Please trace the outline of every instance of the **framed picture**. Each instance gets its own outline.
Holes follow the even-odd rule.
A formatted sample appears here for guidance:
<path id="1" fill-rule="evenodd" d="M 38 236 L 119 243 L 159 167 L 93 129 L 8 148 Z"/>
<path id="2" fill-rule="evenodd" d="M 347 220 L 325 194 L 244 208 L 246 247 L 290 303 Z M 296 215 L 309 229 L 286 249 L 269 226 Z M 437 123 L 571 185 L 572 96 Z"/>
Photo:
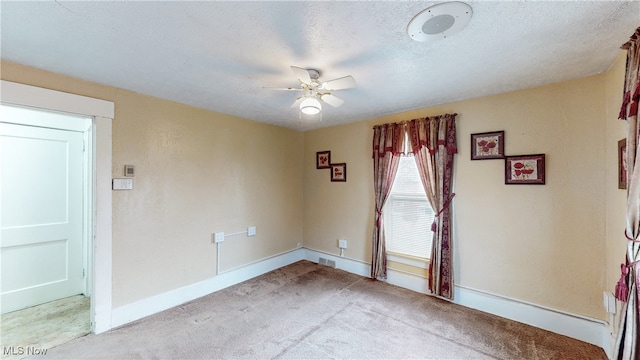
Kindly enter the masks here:
<path id="1" fill-rule="evenodd" d="M 627 165 L 626 163 L 627 159 L 627 155 L 626 138 L 625 138 L 618 141 L 618 189 L 627 189 Z"/>
<path id="2" fill-rule="evenodd" d="M 545 154 L 537 154 L 535 155 L 530 155 L 508 156 L 505 157 L 505 184 L 536 184 L 545 185 Z"/>
<path id="3" fill-rule="evenodd" d="M 322 151 L 316 153 L 316 168 L 319 169 L 323 169 L 330 168 L 330 163 L 331 165 L 330 158 L 330 151 Z"/>
<path id="4" fill-rule="evenodd" d="M 490 132 L 471 134 L 471 160 L 500 159 L 505 158 L 504 143 L 504 131 L 493 131 L 495 132 Z"/>
<path id="5" fill-rule="evenodd" d="M 330 164 L 331 170 L 331 181 L 334 182 L 346 182 L 347 178 L 347 167 L 346 163 L 339 163 L 335 164 Z"/>

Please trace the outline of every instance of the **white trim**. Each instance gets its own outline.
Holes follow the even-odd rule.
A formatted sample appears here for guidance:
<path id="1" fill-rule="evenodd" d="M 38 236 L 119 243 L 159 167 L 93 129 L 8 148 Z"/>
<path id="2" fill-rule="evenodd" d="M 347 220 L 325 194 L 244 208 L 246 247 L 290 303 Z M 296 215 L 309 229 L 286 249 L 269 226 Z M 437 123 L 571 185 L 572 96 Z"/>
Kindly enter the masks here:
<path id="1" fill-rule="evenodd" d="M 94 164 L 95 157 L 94 138 L 93 132 L 94 128 L 93 123 L 93 119 L 88 119 L 88 124 L 87 129 L 83 134 L 84 148 L 85 146 L 83 160 L 84 164 L 83 173 L 83 231 L 83 254 L 84 260 L 83 264 L 84 284 L 84 295 L 88 297 L 92 297 L 93 285 L 93 252 L 94 216 L 94 201 L 93 197 L 95 192 L 94 179 L 95 179 Z"/>
<path id="2" fill-rule="evenodd" d="M 610 350 L 608 324 L 604 321 L 583 316 L 499 295 L 467 287 L 456 285 L 454 291 L 454 302 L 461 305 L 523 323 L 580 340 L 603 348 L 608 355 Z"/>
<path id="3" fill-rule="evenodd" d="M 336 265 L 336 268 L 365 277 L 370 277 L 370 264 L 366 262 L 351 258 L 337 255 L 322 251 L 308 248 L 303 248 L 305 252 L 305 259 L 317 263 L 319 262 L 319 258 L 322 257 L 326 259 L 335 261 Z"/>
<path id="4" fill-rule="evenodd" d="M 114 102 L 102 100 L 79 95 L 62 92 L 33 86 L 1 80 L 0 87 L 0 95 L 2 102 L 12 104 L 31 107 L 77 114 L 81 115 L 96 116 L 113 119 L 114 117 Z"/>
<path id="5" fill-rule="evenodd" d="M 430 295 L 428 280 L 427 278 L 413 274 L 401 271 L 388 268 L 387 273 L 387 277 L 386 281 L 387 283 L 402 287 L 413 291 L 425 294 Z"/>
<path id="6" fill-rule="evenodd" d="M 92 117 L 88 116 L 80 116 L 74 113 L 65 113 L 38 108 L 22 106 L 6 103 L 3 98 L 0 106 L 1 122 L 39 127 L 68 130 L 85 133 L 91 129 L 91 123 Z"/>
<path id="7" fill-rule="evenodd" d="M 23 84 L 0 80 L 0 99 L 1 103 L 44 109 L 93 117 L 94 175 L 94 198 L 93 247 L 93 269 L 92 312 L 93 332 L 98 333 L 111 329 L 112 293 L 112 214 L 111 181 L 112 143 L 112 121 L 115 109 L 113 102 L 31 86 Z"/>
<path id="8" fill-rule="evenodd" d="M 305 253 L 303 249 L 296 249 L 290 251 L 260 260 L 239 268 L 225 272 L 215 277 L 157 295 L 129 304 L 113 309 L 111 323 L 113 328 L 145 317 L 209 294 L 250 279 L 263 274 L 305 259 Z"/>
<path id="9" fill-rule="evenodd" d="M 425 269 L 429 269 L 429 259 L 420 260 L 398 254 L 387 252 L 387 260 L 419 268 Z"/>
<path id="10" fill-rule="evenodd" d="M 94 177 L 95 181 L 94 200 L 94 234 L 93 248 L 94 254 L 93 259 L 93 282 L 92 299 L 93 331 L 97 334 L 111 329 L 112 305 L 112 199 L 111 184 L 112 150 L 112 118 L 94 117 L 94 124 Z"/>
<path id="11" fill-rule="evenodd" d="M 308 248 L 300 248 L 280 254 L 237 268 L 200 282 L 173 290 L 113 309 L 111 323 L 111 327 L 117 327 L 212 293 L 298 261 L 305 260 L 317 263 L 320 257 L 336 262 L 336 268 L 368 278 L 370 271 L 370 265 L 363 261 Z M 599 346 L 609 355 L 611 349 L 607 324 L 602 321 L 549 308 L 530 303 L 461 286 L 456 286 L 454 303 L 564 335 Z M 389 269 L 386 282 L 418 292 L 428 294 L 428 284 L 425 278 Z"/>
<path id="12" fill-rule="evenodd" d="M 596 345 L 604 349 L 608 356 L 612 353 L 608 325 L 603 321 L 558 310 L 531 303 L 462 286 L 456 285 L 454 291 L 454 303 L 485 312 L 567 336 Z M 359 260 L 338 256 L 321 251 L 305 248 L 305 259 L 317 263 L 319 256 L 336 262 L 336 268 L 359 275 L 369 277 L 370 264 Z M 395 285 L 429 295 L 428 280 L 422 277 L 391 269 L 388 269 L 386 282 Z"/>

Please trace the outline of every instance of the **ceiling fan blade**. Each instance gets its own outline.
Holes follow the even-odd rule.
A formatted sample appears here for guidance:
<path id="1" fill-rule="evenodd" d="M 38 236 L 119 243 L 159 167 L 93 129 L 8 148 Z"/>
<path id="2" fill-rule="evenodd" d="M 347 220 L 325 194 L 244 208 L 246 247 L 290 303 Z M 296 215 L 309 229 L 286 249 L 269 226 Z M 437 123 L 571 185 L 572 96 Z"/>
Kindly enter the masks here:
<path id="1" fill-rule="evenodd" d="M 302 83 L 309 84 L 311 83 L 311 79 L 308 71 L 305 69 L 293 66 L 291 66 L 291 68 L 295 75 Z"/>
<path id="2" fill-rule="evenodd" d="M 321 100 L 334 107 L 337 107 L 343 104 L 344 102 L 343 100 L 331 94 L 322 94 L 320 98 Z"/>
<path id="3" fill-rule="evenodd" d="M 297 87 L 299 88 L 289 87 L 262 87 L 265 89 L 283 91 L 303 91 L 304 89 Z"/>
<path id="4" fill-rule="evenodd" d="M 351 76 L 347 76 L 327 81 L 322 84 L 322 87 L 327 90 L 336 90 L 352 88 L 356 87 L 355 79 Z"/>
<path id="5" fill-rule="evenodd" d="M 303 96 L 299 97 L 298 97 L 291 106 L 291 108 L 298 107 L 300 103 L 301 103 L 304 98 Z"/>

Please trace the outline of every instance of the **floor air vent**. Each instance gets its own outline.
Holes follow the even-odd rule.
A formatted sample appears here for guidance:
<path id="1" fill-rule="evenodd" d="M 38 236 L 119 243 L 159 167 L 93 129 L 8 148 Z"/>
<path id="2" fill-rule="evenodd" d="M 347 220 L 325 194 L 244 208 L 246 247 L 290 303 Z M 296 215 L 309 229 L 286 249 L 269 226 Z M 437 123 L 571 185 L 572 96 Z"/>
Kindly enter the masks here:
<path id="1" fill-rule="evenodd" d="M 321 265 L 323 265 L 335 268 L 336 267 L 336 263 L 334 260 L 330 260 L 320 257 L 318 263 Z"/>

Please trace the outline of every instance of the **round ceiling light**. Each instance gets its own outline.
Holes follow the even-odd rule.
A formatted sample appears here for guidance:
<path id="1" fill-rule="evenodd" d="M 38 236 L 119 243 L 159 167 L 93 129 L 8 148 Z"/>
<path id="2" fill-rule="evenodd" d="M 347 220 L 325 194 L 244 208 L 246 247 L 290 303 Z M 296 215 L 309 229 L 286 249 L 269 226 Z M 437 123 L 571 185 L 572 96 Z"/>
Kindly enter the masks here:
<path id="1" fill-rule="evenodd" d="M 300 104 L 300 111 L 305 114 L 309 115 L 313 115 L 318 114 L 321 110 L 321 104 L 319 100 L 314 97 L 306 97 Z"/>
<path id="2" fill-rule="evenodd" d="M 408 35 L 415 41 L 423 42 L 445 38 L 459 31 L 467 25 L 472 15 L 472 9 L 468 4 L 461 2 L 448 2 L 438 4 L 430 7 L 422 11 L 411 20 L 407 28 Z"/>

